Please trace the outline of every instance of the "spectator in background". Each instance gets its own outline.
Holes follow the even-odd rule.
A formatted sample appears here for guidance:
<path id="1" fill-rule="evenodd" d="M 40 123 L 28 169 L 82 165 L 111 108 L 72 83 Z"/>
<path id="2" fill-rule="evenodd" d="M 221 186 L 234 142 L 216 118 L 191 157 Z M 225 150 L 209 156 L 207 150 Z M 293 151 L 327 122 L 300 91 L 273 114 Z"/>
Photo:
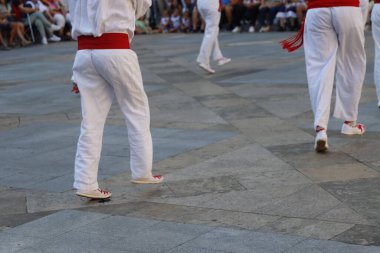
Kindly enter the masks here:
<path id="1" fill-rule="evenodd" d="M 192 31 L 191 18 L 190 13 L 187 9 L 183 14 L 183 16 L 181 22 L 181 32 L 188 33 Z"/>
<path id="2" fill-rule="evenodd" d="M 224 19 L 225 19 L 227 27 L 226 27 L 228 31 L 231 31 L 232 29 L 232 9 L 231 0 L 222 0 L 222 6 L 221 13 L 224 18 L 222 18 L 222 23 L 224 23 Z M 213 0 L 209 0 L 211 1 Z"/>
<path id="3" fill-rule="evenodd" d="M 25 28 L 23 23 L 21 22 L 14 21 L 12 17 L 10 12 L 8 10 L 6 5 L 5 0 L 1 0 L 0 3 L 0 30 L 9 30 L 10 32 L 8 43 L 8 46 L 13 47 L 15 46 L 14 41 L 16 34 L 20 40 L 21 46 L 26 46 L 31 44 L 32 42 L 26 39 L 24 35 L 25 35 Z"/>
<path id="4" fill-rule="evenodd" d="M 41 43 L 45 45 L 48 44 L 48 40 L 56 42 L 62 40 L 53 34 L 53 30 L 58 30 L 58 27 L 55 25 L 50 23 L 43 14 L 39 12 L 39 8 L 31 1 L 26 2 L 25 4 L 24 0 L 13 0 L 13 6 L 15 6 L 17 12 L 22 13 L 22 18 L 24 25 L 28 25 L 28 20 L 26 16 L 29 15 L 29 19 L 31 23 L 36 26 L 39 33 L 41 37 Z M 48 39 L 47 37 L 48 34 Z"/>
<path id="5" fill-rule="evenodd" d="M 176 9 L 180 10 L 179 11 L 179 13 L 182 13 L 183 5 L 182 7 L 182 2 L 179 0 L 170 0 L 169 3 L 169 10 L 170 14 L 173 14 Z"/>
<path id="6" fill-rule="evenodd" d="M 147 20 L 145 16 L 143 16 L 136 20 L 135 26 L 135 34 L 151 34 L 152 32 L 152 30 L 150 26 L 149 27 L 149 22 Z"/>
<path id="7" fill-rule="evenodd" d="M 277 12 L 276 17 L 277 21 L 278 19 L 279 27 L 279 31 L 283 31 L 287 30 L 287 28 L 292 31 L 296 30 L 295 29 L 297 16 L 296 12 L 297 10 L 297 4 L 298 0 L 286 0 L 286 4 L 285 5 L 280 7 L 280 10 Z"/>
<path id="8" fill-rule="evenodd" d="M 261 1 L 259 0 L 244 0 L 243 3 L 245 10 L 245 17 L 250 23 L 249 32 L 251 33 L 255 31 L 256 21 L 258 17 L 259 12 L 259 8 L 261 4 Z"/>
<path id="9" fill-rule="evenodd" d="M 179 32 L 181 27 L 181 13 L 180 8 L 175 8 L 172 13 L 171 18 L 170 16 L 171 27 L 170 32 L 173 33 Z"/>
<path id="10" fill-rule="evenodd" d="M 194 31 L 192 32 L 196 32 L 199 30 L 204 30 L 205 24 L 200 15 L 196 5 L 197 0 L 183 0 L 183 12 L 185 15 L 186 11 L 188 11 L 191 18 L 191 26 L 190 30 Z"/>
<path id="11" fill-rule="evenodd" d="M 283 5 L 283 0 L 261 0 L 261 5 L 259 11 L 259 17 L 260 27 L 260 32 L 268 32 L 270 31 L 277 13 Z"/>
<path id="12" fill-rule="evenodd" d="M 64 34 L 64 28 L 66 24 L 66 21 L 67 11 L 63 3 L 59 0 L 42 0 L 42 1 L 47 7 L 47 13 L 49 13 L 49 16 L 53 18 L 51 21 L 52 21 L 52 23 L 56 24 L 59 29 L 59 32 L 62 37 Z"/>
<path id="13" fill-rule="evenodd" d="M 231 0 L 232 12 L 232 32 L 236 33 L 241 32 L 241 25 L 242 21 L 244 18 L 244 8 L 243 1 L 241 0 Z"/>
<path id="14" fill-rule="evenodd" d="M 298 22 L 299 27 L 301 26 L 304 21 L 306 15 L 307 9 L 307 3 L 308 1 L 303 0 L 299 0 L 298 2 L 296 11 Z"/>
<path id="15" fill-rule="evenodd" d="M 165 33 L 169 32 L 169 31 L 171 28 L 171 22 L 169 14 L 169 12 L 168 10 L 164 10 L 162 15 L 160 23 L 159 28 L 161 32 Z"/>

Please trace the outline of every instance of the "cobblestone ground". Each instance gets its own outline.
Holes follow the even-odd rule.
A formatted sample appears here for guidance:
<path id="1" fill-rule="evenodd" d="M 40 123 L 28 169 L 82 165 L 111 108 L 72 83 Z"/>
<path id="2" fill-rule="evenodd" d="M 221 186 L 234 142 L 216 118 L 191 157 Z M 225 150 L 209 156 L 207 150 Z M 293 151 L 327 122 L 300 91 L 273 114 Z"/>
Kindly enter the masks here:
<path id="1" fill-rule="evenodd" d="M 237 252 L 345 252 L 380 252 L 380 142 L 379 111 L 373 81 L 373 43 L 371 34 L 367 34 L 367 73 L 360 106 L 360 121 L 366 125 L 367 131 L 363 136 L 346 137 L 340 134 L 341 121 L 331 119 L 329 129 L 330 152 L 317 155 L 313 150 L 314 137 L 303 55 L 303 50 L 291 54 L 281 51 L 277 41 L 290 35 L 282 33 L 256 34 L 236 34 L 224 33 L 220 37 L 222 52 L 233 61 L 224 67 L 215 66 L 217 73 L 213 75 L 206 74 L 194 64 L 202 36 L 198 34 L 187 35 L 179 34 L 136 37 L 132 46 L 139 56 L 145 86 L 150 102 L 154 148 L 154 171 L 165 175 L 167 181 L 162 185 L 136 186 L 130 183 L 129 150 L 124 122 L 116 104 L 112 107 L 106 126 L 100 169 L 100 184 L 113 192 L 113 199 L 107 203 L 91 202 L 76 197 L 72 188 L 73 176 L 73 164 L 80 123 L 80 97 L 70 93 L 71 68 L 75 52 L 75 42 L 70 42 L 31 47 L 0 53 L 0 252 Z"/>

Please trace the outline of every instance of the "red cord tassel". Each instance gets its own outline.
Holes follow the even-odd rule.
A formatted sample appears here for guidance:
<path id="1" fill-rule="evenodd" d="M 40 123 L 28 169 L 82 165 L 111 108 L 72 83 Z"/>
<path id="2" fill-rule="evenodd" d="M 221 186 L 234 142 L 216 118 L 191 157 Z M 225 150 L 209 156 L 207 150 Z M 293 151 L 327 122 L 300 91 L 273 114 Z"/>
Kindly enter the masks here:
<path id="1" fill-rule="evenodd" d="M 292 52 L 296 50 L 302 46 L 303 44 L 304 25 L 305 22 L 303 22 L 299 31 L 297 34 L 285 40 L 279 42 L 282 46 L 282 48 L 288 50 L 288 52 Z"/>

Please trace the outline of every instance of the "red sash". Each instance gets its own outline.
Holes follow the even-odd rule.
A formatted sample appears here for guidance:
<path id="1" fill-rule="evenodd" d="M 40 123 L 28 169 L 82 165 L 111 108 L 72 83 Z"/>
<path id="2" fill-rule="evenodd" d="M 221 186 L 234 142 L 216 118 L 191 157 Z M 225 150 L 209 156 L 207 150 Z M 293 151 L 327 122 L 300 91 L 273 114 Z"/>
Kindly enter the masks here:
<path id="1" fill-rule="evenodd" d="M 106 33 L 100 36 L 101 37 L 87 36 L 83 35 L 78 37 L 78 50 L 82 50 L 105 49 L 130 49 L 129 37 L 128 34 L 120 33 Z"/>

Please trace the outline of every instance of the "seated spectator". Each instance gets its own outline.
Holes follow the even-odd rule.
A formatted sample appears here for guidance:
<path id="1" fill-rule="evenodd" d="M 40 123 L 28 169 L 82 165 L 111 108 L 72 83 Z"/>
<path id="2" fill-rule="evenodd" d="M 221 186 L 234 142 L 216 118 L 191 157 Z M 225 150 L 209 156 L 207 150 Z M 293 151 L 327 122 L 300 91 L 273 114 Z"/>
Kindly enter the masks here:
<path id="1" fill-rule="evenodd" d="M 277 13 L 284 4 L 283 5 L 283 0 L 261 0 L 261 5 L 259 9 L 259 14 L 260 32 L 268 32 L 270 31 Z"/>
<path id="2" fill-rule="evenodd" d="M 10 32 L 8 43 L 8 46 L 13 47 L 15 46 L 14 41 L 16 34 L 20 40 L 21 46 L 25 46 L 31 44 L 32 42 L 26 39 L 24 35 L 25 35 L 25 28 L 22 22 L 13 21 L 11 14 L 8 10 L 6 5 L 5 0 L 1 0 L 0 3 L 0 30 L 6 30 Z"/>
<path id="3" fill-rule="evenodd" d="M 183 0 L 183 13 L 189 12 L 189 15 L 191 19 L 191 26 L 190 30 L 194 32 L 196 32 L 199 30 L 204 30 L 205 24 L 201 17 L 197 9 L 196 4 L 196 0 Z"/>
<path id="4" fill-rule="evenodd" d="M 65 7 L 61 1 L 59 0 L 42 0 L 43 4 L 45 4 L 46 7 L 47 5 L 47 12 L 46 12 L 51 18 L 52 16 L 52 23 L 56 24 L 59 29 L 61 37 L 62 36 L 64 35 L 64 28 L 66 24 L 66 18 L 68 13 Z"/>
<path id="5" fill-rule="evenodd" d="M 181 22 L 181 32 L 188 33 L 192 31 L 191 19 L 190 12 L 186 10 L 183 15 Z"/>
<path id="6" fill-rule="evenodd" d="M 145 16 L 143 16 L 136 20 L 135 26 L 135 34 L 151 34 L 152 32 L 152 30 L 150 26 L 149 27 L 149 23 Z"/>
<path id="7" fill-rule="evenodd" d="M 181 25 L 181 13 L 179 8 L 175 8 L 177 9 L 174 9 L 172 14 L 170 18 L 171 26 L 171 30 L 170 28 L 169 32 L 174 33 L 180 31 Z"/>
<path id="8" fill-rule="evenodd" d="M 241 0 L 231 0 L 232 12 L 232 32 L 236 33 L 241 32 L 241 25 L 242 21 L 244 18 L 244 8 L 243 1 Z"/>
<path id="9" fill-rule="evenodd" d="M 307 10 L 307 0 L 299 0 L 297 4 L 296 12 L 298 21 L 298 26 L 300 27 L 302 24 L 305 18 Z"/>
<path id="10" fill-rule="evenodd" d="M 229 31 L 233 30 L 232 29 L 232 9 L 233 9 L 231 4 L 231 0 L 222 0 L 222 6 L 221 15 L 222 13 L 221 21 L 221 25 L 227 24 L 226 25 L 226 29 Z"/>
<path id="11" fill-rule="evenodd" d="M 169 11 L 168 10 L 164 10 L 162 14 L 161 20 L 160 22 L 159 29 L 162 31 L 160 32 L 168 33 L 171 28 L 171 20 L 169 15 Z"/>
<path id="12" fill-rule="evenodd" d="M 21 20 L 23 21 L 24 25 L 28 25 L 28 21 L 29 22 L 36 27 L 38 32 L 41 37 L 41 43 L 46 45 L 50 41 L 60 41 L 60 38 L 53 34 L 53 30 L 57 30 L 58 28 L 57 26 L 49 22 L 43 14 L 39 10 L 38 6 L 36 6 L 34 2 L 30 1 L 25 2 L 24 0 L 13 0 L 13 5 L 14 11 L 21 14 Z M 29 18 L 26 16 L 29 15 Z M 48 34 L 48 39 L 47 37 Z"/>
<path id="13" fill-rule="evenodd" d="M 296 13 L 298 0 L 287 0 L 285 5 L 281 7 L 277 14 L 276 15 L 276 19 L 278 20 L 279 24 L 279 31 L 283 31 L 287 30 L 288 27 L 290 31 L 294 31 L 295 30 L 297 15 Z"/>
<path id="14" fill-rule="evenodd" d="M 249 27 L 249 32 L 251 33 L 255 31 L 256 23 L 256 21 L 258 17 L 259 12 L 259 8 L 261 4 L 261 1 L 259 0 L 244 0 L 243 3 L 245 10 L 245 17 L 249 22 L 250 26 Z"/>

